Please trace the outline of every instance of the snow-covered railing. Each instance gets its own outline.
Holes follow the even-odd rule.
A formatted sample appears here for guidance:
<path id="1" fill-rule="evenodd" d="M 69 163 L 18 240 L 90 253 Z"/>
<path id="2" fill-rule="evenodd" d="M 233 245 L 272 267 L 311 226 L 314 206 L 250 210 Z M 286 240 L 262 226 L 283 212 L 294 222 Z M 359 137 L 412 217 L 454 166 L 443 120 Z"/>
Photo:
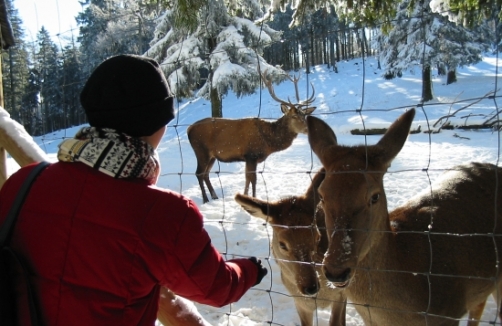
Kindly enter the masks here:
<path id="1" fill-rule="evenodd" d="M 22 125 L 10 118 L 9 113 L 4 108 L 0 107 L 0 189 L 8 178 L 7 171 L 7 152 L 21 167 L 34 162 L 38 162 L 44 160 L 48 160 L 47 156 L 43 150 L 37 145 Z"/>

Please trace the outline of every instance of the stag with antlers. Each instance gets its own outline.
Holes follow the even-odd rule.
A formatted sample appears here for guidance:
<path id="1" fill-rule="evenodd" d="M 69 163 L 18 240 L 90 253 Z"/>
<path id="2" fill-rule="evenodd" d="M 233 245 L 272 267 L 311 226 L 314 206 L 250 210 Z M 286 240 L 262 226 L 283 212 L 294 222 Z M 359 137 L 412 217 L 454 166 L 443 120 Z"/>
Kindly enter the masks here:
<path id="1" fill-rule="evenodd" d="M 273 100 L 279 102 L 283 116 L 272 122 L 257 118 L 232 119 L 214 118 L 206 118 L 198 121 L 188 127 L 187 132 L 188 137 L 197 159 L 196 175 L 200 186 L 204 203 L 209 201 L 204 188 L 204 181 L 213 200 L 218 198 L 209 178 L 209 173 L 215 161 L 228 162 L 244 161 L 246 166 L 245 170 L 246 176 L 244 193 L 248 194 L 250 183 L 252 187 L 252 194 L 256 197 L 256 170 L 258 163 L 264 162 L 267 157 L 271 154 L 288 148 L 299 133 L 307 134 L 306 116 L 311 114 L 316 108 L 310 106 L 315 99 L 315 90 L 312 84 L 312 95 L 302 102 L 299 97 L 298 85 L 299 77 L 286 76 L 294 83 L 297 102 L 285 101 L 276 96 L 272 83 L 265 72 L 260 75 Z"/>

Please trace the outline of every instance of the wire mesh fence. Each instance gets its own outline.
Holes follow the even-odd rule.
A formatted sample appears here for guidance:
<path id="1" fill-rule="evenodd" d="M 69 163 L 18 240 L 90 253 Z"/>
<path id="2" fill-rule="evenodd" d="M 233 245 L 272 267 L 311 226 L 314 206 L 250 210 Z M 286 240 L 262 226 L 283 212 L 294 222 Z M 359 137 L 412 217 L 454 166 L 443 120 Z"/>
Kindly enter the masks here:
<path id="1" fill-rule="evenodd" d="M 315 110 L 311 115 L 325 121 L 333 128 L 340 144 L 352 146 L 358 144 L 373 145 L 400 114 L 412 108 L 417 110 L 408 140 L 384 177 L 385 190 L 390 211 L 404 204 L 412 197 L 421 192 L 430 192 L 433 184 L 439 175 L 462 163 L 474 161 L 499 164 L 500 152 L 500 133 L 498 100 L 499 64 L 498 53 L 485 55 L 488 59 L 479 64 L 458 69 L 459 82 L 445 86 L 445 77 L 433 73 L 432 80 L 435 86 L 435 99 L 426 102 L 422 101 L 422 82 L 420 65 L 404 70 L 401 78 L 386 80 L 374 50 L 366 53 L 360 47 L 356 57 L 336 63 L 337 71 L 331 66 L 320 64 L 306 69 L 304 61 L 300 69 L 300 92 L 306 99 L 311 95 L 311 82 L 316 92 Z M 246 170 L 243 162 L 216 162 L 209 175 L 219 199 L 203 203 L 200 188 L 195 174 L 197 163 L 187 135 L 187 127 L 200 119 L 210 115 L 210 101 L 198 98 L 177 102 L 177 117 L 168 126 L 168 130 L 158 150 L 162 165 L 162 174 L 157 185 L 176 191 L 193 199 L 198 205 L 205 218 L 205 226 L 211 236 L 213 243 L 227 258 L 256 256 L 265 261 L 269 272 L 261 284 L 251 289 L 239 302 L 220 308 L 196 305 L 203 316 L 214 325 L 299 325 L 294 300 L 299 297 L 320 308 L 314 312 L 314 325 L 328 325 L 331 310 L 324 304 L 330 298 L 317 298 L 315 294 L 301 296 L 288 291 L 281 276 L 281 264 L 322 266 L 323 262 L 314 262 L 312 257 L 293 261 L 280 259 L 271 249 L 277 226 L 285 231 L 299 229 L 315 230 L 315 207 L 312 207 L 312 221 L 310 225 L 279 224 L 250 216 L 234 200 L 235 193 L 243 193 Z M 321 164 L 311 149 L 306 135 L 300 134 L 287 149 L 270 155 L 257 169 L 257 197 L 269 202 L 304 194 Z M 231 118 L 258 117 L 271 124 L 281 117 L 280 105 L 271 98 L 267 89 L 259 89 L 255 95 L 239 98 L 230 93 L 223 98 L 223 116 Z M 423 310 L 410 312 L 401 307 L 372 306 L 365 302 L 353 302 L 348 300 L 345 317 L 347 325 L 363 325 L 363 321 L 358 311 L 370 311 L 377 314 L 379 310 L 390 310 L 397 315 L 409 313 L 423 318 L 423 325 L 437 325 L 436 317 L 454 322 L 456 318 L 438 315 L 431 307 L 433 301 L 429 300 Z M 496 199 L 493 205 L 494 232 L 484 234 L 472 233 L 446 233 L 444 237 L 459 239 L 476 237 L 491 238 L 495 252 L 499 251 L 497 244 L 502 234 L 495 232 L 499 214 Z M 52 156 L 57 150 L 56 144 L 75 133 L 74 128 L 38 137 L 36 142 Z M 484 279 L 497 289 L 499 281 L 494 277 L 486 278 L 475 275 L 437 274 L 431 269 L 420 273 L 412 272 L 414 276 L 462 279 Z M 481 325 L 501 325 L 495 301 L 490 298 L 481 318 Z M 292 97 L 295 91 L 285 82 L 274 86 L 276 94 L 284 98 Z M 390 278 L 398 274 L 410 274 L 409 270 L 379 270 Z M 234 146 L 240 146 L 239 140 L 228 134 L 228 141 Z M 499 274 L 499 258 L 494 256 L 492 265 Z M 467 324 L 467 315 L 459 317 L 461 325 Z M 438 235 L 433 231 L 420 234 L 426 237 Z M 373 296 L 380 296 L 370 287 L 366 290 Z M 324 283 L 319 286 L 334 288 L 333 283 Z M 424 44 L 423 62 L 426 62 L 427 51 Z M 401 284 L 399 290 L 405 293 L 409 290 Z M 454 302 L 457 298 L 445 296 L 445 300 Z M 464 254 L 452 249 L 452 256 Z M 498 194 L 498 187 L 487 190 Z M 355 267 L 366 272 L 368 266 Z M 360 33 L 360 29 L 352 29 L 353 34 Z M 482 271 L 490 267 L 476 266 Z M 398 286 L 389 281 L 388 287 Z M 434 244 L 428 240 L 430 251 Z M 414 293 L 409 293 L 403 297 L 412 297 Z M 184 65 L 182 61 L 171 64 Z M 312 243 L 316 240 L 312 231 Z M 334 303 L 341 298 L 333 297 Z M 431 257 L 431 266 L 436 257 Z M 421 254 L 410 252 L 410 256 Z"/>

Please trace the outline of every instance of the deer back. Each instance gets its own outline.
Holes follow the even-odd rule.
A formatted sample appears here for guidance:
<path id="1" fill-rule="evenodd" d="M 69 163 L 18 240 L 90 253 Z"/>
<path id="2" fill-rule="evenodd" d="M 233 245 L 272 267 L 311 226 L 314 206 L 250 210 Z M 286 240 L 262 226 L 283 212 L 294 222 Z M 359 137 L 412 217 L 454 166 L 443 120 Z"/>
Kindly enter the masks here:
<path id="1" fill-rule="evenodd" d="M 311 112 L 295 108 L 284 107 L 282 109 L 284 114 L 277 120 L 271 122 L 257 118 L 230 119 L 218 118 L 206 118 L 198 121 L 193 124 L 186 130 L 191 144 L 194 149 L 208 152 L 209 156 L 224 162 L 241 161 L 245 161 L 247 157 L 257 158 L 260 163 L 272 153 L 278 151 L 288 148 L 299 133 L 306 133 L 306 123 L 305 116 Z"/>

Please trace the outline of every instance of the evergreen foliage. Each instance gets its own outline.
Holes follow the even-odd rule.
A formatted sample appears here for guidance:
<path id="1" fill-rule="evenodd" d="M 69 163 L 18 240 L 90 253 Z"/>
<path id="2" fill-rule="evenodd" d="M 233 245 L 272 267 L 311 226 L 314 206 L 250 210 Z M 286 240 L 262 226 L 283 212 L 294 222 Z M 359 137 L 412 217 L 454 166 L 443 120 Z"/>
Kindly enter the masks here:
<path id="1" fill-rule="evenodd" d="M 257 25 L 253 22 L 263 15 L 258 3 L 254 0 L 243 0 L 231 2 L 208 0 L 207 5 L 201 7 L 198 14 L 199 24 L 194 33 L 187 33 L 186 29 L 177 28 L 174 23 L 176 17 L 170 9 L 160 18 L 151 46 L 146 55 L 154 58 L 160 62 L 174 94 L 179 98 L 192 97 L 197 90 L 197 95 L 211 100 L 213 117 L 222 117 L 221 98 L 231 90 L 238 96 L 252 94 L 260 84 L 260 71 L 266 70 L 273 75 L 275 79 L 282 79 L 282 71 L 266 63 L 262 56 L 265 47 L 280 39 L 280 33 L 272 29 L 266 24 Z"/>
<path id="2" fill-rule="evenodd" d="M 38 46 L 38 50 L 35 54 L 36 65 L 35 66 L 38 72 L 38 83 L 40 86 L 40 103 L 42 111 L 42 119 L 44 128 L 43 133 L 46 133 L 63 128 L 64 124 L 64 118 L 62 106 L 62 98 L 59 86 L 60 75 L 59 62 L 59 52 L 57 47 L 51 38 L 47 30 L 43 26 L 37 36 Z"/>
<path id="3" fill-rule="evenodd" d="M 378 38 L 376 44 L 380 54 L 380 59 L 384 66 L 384 76 L 389 79 L 399 75 L 405 70 L 418 66 L 422 68 L 423 85 L 422 101 L 430 101 L 433 97 L 431 75 L 431 68 L 444 65 L 449 73 L 454 72 L 457 67 L 480 62 L 482 53 L 488 49 L 489 41 L 484 36 L 483 29 L 469 30 L 461 25 L 457 25 L 439 14 L 432 12 L 428 2 L 422 0 L 418 1 L 411 1 L 405 0 L 399 4 L 397 15 L 389 34 L 382 33 Z"/>
<path id="4" fill-rule="evenodd" d="M 364 1 L 322 1 L 316 0 L 272 1 L 268 8 L 256 0 L 80 0 L 83 9 L 75 18 L 79 27 L 78 39 L 56 44 L 43 26 L 37 34 L 35 42 L 26 42 L 22 22 L 15 7 L 15 0 L 6 0 L 10 21 L 17 44 L 2 52 L 3 107 L 33 135 L 40 135 L 55 130 L 85 123 L 86 119 L 79 101 L 80 90 L 92 70 L 107 57 L 122 53 L 132 53 L 153 57 L 160 62 L 172 89 L 179 99 L 201 96 L 211 100 L 212 116 L 223 116 L 222 99 L 230 90 L 240 97 L 253 93 L 260 87 L 260 71 L 266 70 L 277 83 L 284 79 L 284 71 L 303 69 L 310 73 L 310 66 L 324 64 L 336 71 L 338 61 L 374 54 L 378 49 L 385 77 L 392 78 L 413 67 L 420 67 L 423 75 L 423 101 L 433 97 L 431 75 L 435 69 L 448 76 L 447 83 L 456 82 L 456 67 L 476 63 L 487 49 L 498 51 L 501 46 L 500 1 L 442 0 L 407 0 L 397 4 L 388 0 Z"/>
<path id="5" fill-rule="evenodd" d="M 29 76 L 29 71 L 28 67 L 29 63 L 27 47 L 23 40 L 24 36 L 24 30 L 18 12 L 13 6 L 12 0 L 7 0 L 6 3 L 14 37 L 16 41 L 16 45 L 11 47 L 6 51 L 2 53 L 2 74 L 3 92 L 4 96 L 3 100 L 3 104 L 10 114 L 12 118 L 21 122 L 25 115 L 23 111 L 22 100 Z"/>

